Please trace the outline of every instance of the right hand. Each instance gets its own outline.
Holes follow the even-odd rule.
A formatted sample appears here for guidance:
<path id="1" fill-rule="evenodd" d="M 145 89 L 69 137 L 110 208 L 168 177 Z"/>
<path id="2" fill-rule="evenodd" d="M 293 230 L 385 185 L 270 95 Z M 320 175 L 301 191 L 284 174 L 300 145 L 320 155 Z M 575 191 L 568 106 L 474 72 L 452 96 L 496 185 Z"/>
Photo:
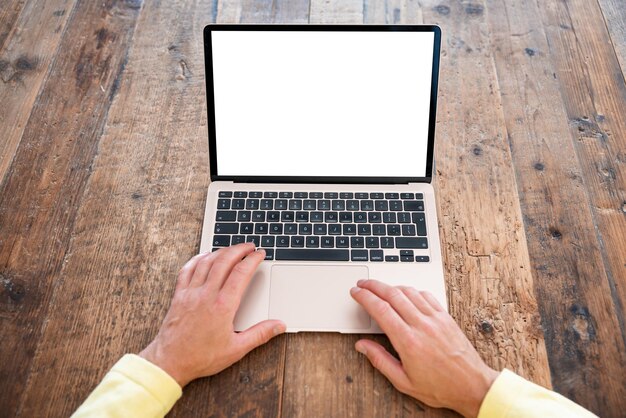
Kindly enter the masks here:
<path id="1" fill-rule="evenodd" d="M 387 335 L 401 360 L 396 359 L 379 344 L 370 340 L 359 340 L 355 346 L 356 350 L 366 355 L 374 367 L 389 379 L 396 389 L 434 407 L 444 407 L 452 409 L 467 417 L 476 417 L 483 400 L 499 373 L 487 366 L 453 319 L 441 306 L 432 294 L 407 287 L 392 287 L 376 280 L 360 280 L 350 294 L 370 315 Z"/>

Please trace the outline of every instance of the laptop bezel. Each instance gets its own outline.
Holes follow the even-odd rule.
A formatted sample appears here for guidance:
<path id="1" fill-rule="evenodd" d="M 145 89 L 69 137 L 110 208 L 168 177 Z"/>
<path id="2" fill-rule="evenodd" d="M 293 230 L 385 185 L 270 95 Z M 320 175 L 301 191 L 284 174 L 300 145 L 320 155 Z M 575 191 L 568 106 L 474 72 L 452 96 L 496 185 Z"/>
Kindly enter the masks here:
<path id="1" fill-rule="evenodd" d="M 227 181 L 257 183 L 311 183 L 334 184 L 394 184 L 415 182 L 430 183 L 432 179 L 436 117 L 441 41 L 441 29 L 435 25 L 333 25 L 289 24 L 210 24 L 205 26 L 203 34 L 205 59 L 205 73 L 209 143 L 210 181 Z M 434 40 L 430 102 L 426 172 L 426 177 L 361 177 L 327 176 L 279 176 L 219 175 L 217 161 L 214 88 L 211 33 L 215 31 L 360 31 L 364 32 L 379 31 L 399 31 L 434 32 Z"/>

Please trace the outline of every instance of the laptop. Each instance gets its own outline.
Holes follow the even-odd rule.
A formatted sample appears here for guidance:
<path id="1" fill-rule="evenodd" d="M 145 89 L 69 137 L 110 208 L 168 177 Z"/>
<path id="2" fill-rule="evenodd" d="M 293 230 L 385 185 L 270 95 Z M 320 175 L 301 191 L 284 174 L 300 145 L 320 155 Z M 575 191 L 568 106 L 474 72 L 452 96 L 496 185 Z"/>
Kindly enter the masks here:
<path id="1" fill-rule="evenodd" d="M 287 332 L 324 331 L 347 333 L 382 333 L 379 327 L 348 293 L 359 279 L 374 278 L 394 286 L 403 285 L 432 292 L 442 306 L 447 307 L 434 191 L 432 185 L 435 118 L 441 33 L 437 26 L 373 25 L 212 25 L 204 27 L 204 41 L 211 183 L 208 190 L 200 251 L 213 251 L 242 242 L 252 242 L 266 250 L 266 258 L 255 273 L 235 317 L 235 330 L 242 331 L 264 319 L 281 319 L 287 324 Z"/>

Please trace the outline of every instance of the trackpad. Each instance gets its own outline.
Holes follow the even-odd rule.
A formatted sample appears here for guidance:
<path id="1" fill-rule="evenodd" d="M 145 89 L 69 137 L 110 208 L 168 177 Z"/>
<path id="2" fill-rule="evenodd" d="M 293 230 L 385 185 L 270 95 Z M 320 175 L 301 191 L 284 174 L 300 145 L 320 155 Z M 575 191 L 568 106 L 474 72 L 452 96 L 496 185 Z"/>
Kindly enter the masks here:
<path id="1" fill-rule="evenodd" d="M 335 331 L 361 329 L 365 330 L 370 328 L 370 316 L 352 298 L 349 292 L 358 280 L 369 278 L 368 268 L 364 266 L 345 266 L 331 265 L 327 266 L 311 265 L 274 265 L 271 270 L 269 318 L 284 320 L 289 330 L 302 330 Z"/>

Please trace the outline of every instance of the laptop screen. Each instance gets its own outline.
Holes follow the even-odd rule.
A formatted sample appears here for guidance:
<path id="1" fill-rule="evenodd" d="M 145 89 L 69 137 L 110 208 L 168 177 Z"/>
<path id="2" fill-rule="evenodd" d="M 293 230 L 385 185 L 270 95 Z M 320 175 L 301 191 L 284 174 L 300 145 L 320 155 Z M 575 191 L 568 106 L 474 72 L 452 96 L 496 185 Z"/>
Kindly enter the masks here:
<path id="1" fill-rule="evenodd" d="M 431 86 L 436 85 L 433 76 L 435 45 L 435 31 L 328 31 L 214 30 L 211 34 L 216 166 L 218 176 L 243 177 L 269 176 L 276 177 L 369 177 L 414 178 L 431 177 L 427 169 L 431 118 Z"/>

